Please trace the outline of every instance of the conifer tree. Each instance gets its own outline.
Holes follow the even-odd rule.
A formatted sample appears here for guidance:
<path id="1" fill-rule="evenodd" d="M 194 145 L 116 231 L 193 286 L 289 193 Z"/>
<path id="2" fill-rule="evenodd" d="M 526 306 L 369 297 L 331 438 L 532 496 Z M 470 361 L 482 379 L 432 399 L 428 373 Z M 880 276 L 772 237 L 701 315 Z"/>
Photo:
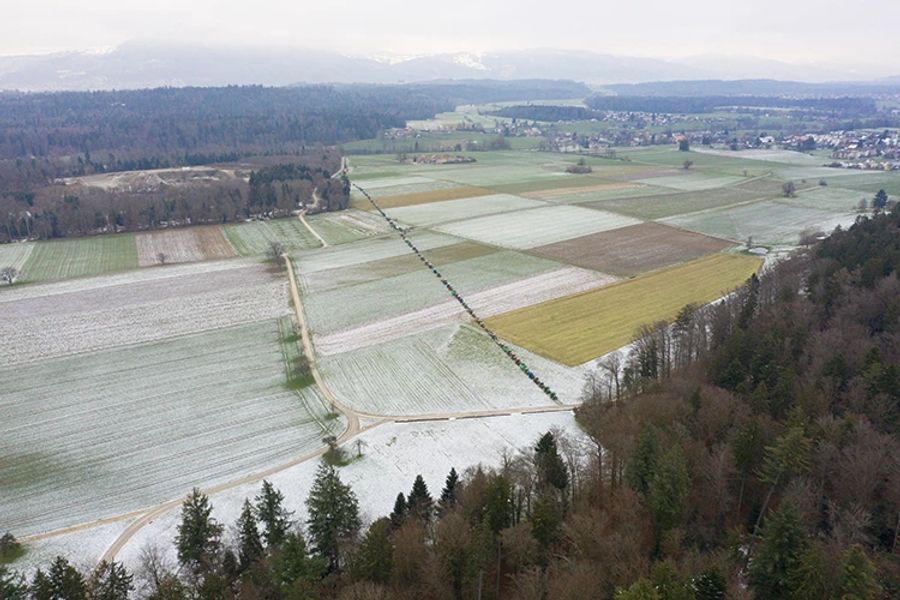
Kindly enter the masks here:
<path id="1" fill-rule="evenodd" d="M 88 600 L 87 589 L 85 581 L 81 574 L 62 557 L 58 555 L 51 565 L 46 575 L 39 568 L 35 575 L 31 588 L 31 595 L 34 600 Z"/>
<path id="2" fill-rule="evenodd" d="M 180 563 L 191 568 L 195 572 L 201 571 L 215 563 L 221 548 L 221 535 L 224 528 L 211 517 L 212 507 L 207 496 L 195 487 L 182 504 L 181 521 L 177 529 L 176 544 Z"/>
<path id="3" fill-rule="evenodd" d="M 828 589 L 827 564 L 820 544 L 811 544 L 802 555 L 792 582 L 793 596 L 796 600 L 817 600 L 831 596 Z"/>
<path id="4" fill-rule="evenodd" d="M 685 459 L 679 445 L 674 445 L 670 450 L 660 457 L 658 461 L 648 489 L 650 503 L 654 516 L 654 524 L 658 533 L 666 531 L 679 524 L 685 512 L 687 499 L 690 488 L 690 480 Z"/>
<path id="5" fill-rule="evenodd" d="M 88 584 L 91 600 L 128 600 L 129 592 L 135 588 L 132 584 L 133 577 L 121 563 L 102 561 L 91 574 Z"/>
<path id="6" fill-rule="evenodd" d="M 715 568 L 711 568 L 702 572 L 694 578 L 692 586 L 695 594 L 696 600 L 725 600 L 727 592 L 727 584 L 725 579 L 719 570 Z"/>
<path id="7" fill-rule="evenodd" d="M 273 560 L 273 576 L 276 583 L 287 588 L 292 587 L 298 580 L 311 581 L 317 580 L 324 574 L 325 566 L 324 562 L 321 558 L 309 556 L 306 543 L 300 532 L 292 531 L 287 534 L 283 542 L 274 555 Z"/>
<path id="8" fill-rule="evenodd" d="M 542 486 L 551 486 L 562 491 L 568 484 L 568 473 L 564 462 L 559 454 L 555 438 L 552 433 L 546 432 L 539 440 L 535 447 L 535 463 L 538 470 L 539 479 Z"/>
<path id="9" fill-rule="evenodd" d="M 22 575 L 8 572 L 4 566 L 0 564 L 0 598 L 11 600 L 27 600 L 28 588 L 27 583 Z"/>
<path id="10" fill-rule="evenodd" d="M 626 478 L 632 489 L 646 495 L 649 489 L 650 482 L 660 453 L 656 429 L 651 425 L 645 425 L 641 430 L 638 436 L 635 449 L 626 468 Z"/>
<path id="11" fill-rule="evenodd" d="M 761 539 L 751 558 L 750 571 L 751 582 L 759 598 L 788 598 L 792 594 L 797 577 L 802 556 L 806 549 L 806 537 L 797 511 L 790 503 L 782 503 L 778 508 L 767 520 L 762 530 Z"/>
<path id="12" fill-rule="evenodd" d="M 407 509 L 408 513 L 425 522 L 430 521 L 433 513 L 433 501 L 426 484 L 420 473 L 416 477 L 411 491 L 407 497 Z"/>
<path id="13" fill-rule="evenodd" d="M 263 535 L 267 547 L 271 548 L 279 546 L 285 538 L 293 523 L 291 519 L 293 512 L 285 509 L 283 505 L 284 495 L 265 479 L 262 483 L 260 494 L 255 497 L 255 505 L 259 522 L 263 527 Z"/>
<path id="14" fill-rule="evenodd" d="M 315 552 L 325 559 L 330 572 L 339 571 L 343 564 L 345 545 L 356 537 L 361 524 L 358 512 L 358 500 L 350 487 L 344 484 L 333 466 L 323 463 L 319 466 L 314 483 L 306 502 L 309 514 L 307 522 L 310 538 Z"/>
<path id="15" fill-rule="evenodd" d="M 389 517 L 392 528 L 397 529 L 402 525 L 407 513 L 407 504 L 405 496 L 401 491 L 395 501 L 394 507 Z"/>
<path id="16" fill-rule="evenodd" d="M 355 578 L 383 584 L 387 583 L 390 576 L 393 563 L 393 547 L 390 537 L 391 524 L 388 519 L 382 518 L 372 523 L 362 541 L 353 561 L 353 571 Z"/>
<path id="17" fill-rule="evenodd" d="M 839 586 L 839 597 L 855 600 L 875 600 L 880 597 L 881 589 L 876 577 L 875 567 L 860 546 L 855 544 L 844 553 Z"/>
<path id="18" fill-rule="evenodd" d="M 457 486 L 459 482 L 459 478 L 455 468 L 452 467 L 445 481 L 445 485 L 441 492 L 439 503 L 439 511 L 443 514 L 455 505 L 456 501 Z"/>
<path id="19" fill-rule="evenodd" d="M 245 499 L 240 517 L 239 518 L 237 524 L 239 539 L 238 557 L 240 569 L 245 570 L 255 563 L 263 555 L 263 548 L 261 539 L 259 533 L 253 507 L 249 501 Z"/>

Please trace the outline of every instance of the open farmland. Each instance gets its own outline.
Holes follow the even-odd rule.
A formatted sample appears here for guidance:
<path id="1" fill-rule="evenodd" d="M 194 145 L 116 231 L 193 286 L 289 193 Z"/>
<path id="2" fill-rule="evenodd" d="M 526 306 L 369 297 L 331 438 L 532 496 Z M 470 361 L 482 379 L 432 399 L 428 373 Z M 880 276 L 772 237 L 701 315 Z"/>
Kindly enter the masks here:
<path id="1" fill-rule="evenodd" d="M 681 214 L 714 208 L 731 206 L 763 199 L 767 196 L 765 193 L 736 188 L 726 187 L 693 192 L 674 192 L 660 188 L 648 188 L 640 195 L 617 196 L 613 198 L 605 198 L 588 202 L 579 202 L 580 206 L 615 212 L 643 219 L 658 219 Z"/>
<path id="2" fill-rule="evenodd" d="M 779 199 L 754 203 L 735 207 L 710 210 L 667 218 L 663 222 L 693 231 L 736 241 L 744 241 L 752 237 L 754 243 L 773 245 L 796 245 L 801 231 L 806 228 L 819 229 L 825 232 L 830 232 L 838 225 L 849 225 L 855 218 L 855 214 L 849 209 L 839 212 L 831 212 L 787 204 Z"/>
<path id="3" fill-rule="evenodd" d="M 136 268 L 138 264 L 137 251 L 134 234 L 118 234 L 83 238 L 39 242 L 35 244 L 23 267 L 20 279 L 24 281 L 42 281 L 94 275 Z"/>
<path id="4" fill-rule="evenodd" d="M 376 236 L 388 232 L 390 228 L 379 215 L 355 209 L 348 209 L 340 212 L 323 213 L 307 216 L 307 221 L 326 242 L 333 245 L 351 242 L 368 237 Z"/>
<path id="5" fill-rule="evenodd" d="M 689 303 L 704 303 L 714 300 L 743 283 L 760 265 L 760 259 L 739 255 L 717 254 L 610 286 L 514 311 L 488 319 L 487 323 L 498 335 L 542 355 L 567 365 L 581 364 L 629 343 L 642 325 L 673 319 L 679 310 Z"/>
<path id="6" fill-rule="evenodd" d="M 0 503 L 4 508 L 4 527 L 26 534 L 129 511 L 185 494 L 193 485 L 220 482 L 282 462 L 320 445 L 327 409 L 310 388 L 298 394 L 287 389 L 275 320 L 163 341 L 0 369 L 0 453 L 4 458 L 0 466 Z"/>
<path id="7" fill-rule="evenodd" d="M 426 226 L 481 216 L 545 206 L 543 202 L 508 194 L 490 194 L 476 197 L 390 209 L 386 211 L 390 217 L 407 224 L 419 226 Z"/>
<path id="8" fill-rule="evenodd" d="M 394 415 L 407 415 L 526 406 L 542 406 L 550 403 L 549 399 L 520 372 L 487 336 L 468 326 L 449 325 L 429 332 L 346 353 L 323 357 L 320 366 L 324 376 L 335 393 L 356 410 L 367 413 Z M 559 389 L 565 401 L 575 401 L 583 383 L 581 371 L 567 369 L 523 351 L 521 356 L 551 385 Z"/>
<path id="9" fill-rule="evenodd" d="M 456 186 L 437 190 L 388 196 L 379 196 L 377 200 L 379 205 L 383 208 L 403 207 L 448 200 L 453 200 L 491 194 L 491 190 L 472 186 Z M 360 195 L 352 198 L 351 203 L 352 207 L 364 210 L 374 210 L 370 202 Z"/>
<path id="10" fill-rule="evenodd" d="M 370 261 L 409 255 L 409 249 L 397 235 L 362 240 L 336 247 L 294 253 L 294 258 L 301 275 L 365 264 Z M 407 235 L 423 251 L 452 245 L 461 242 L 459 238 L 427 231 L 413 231 Z"/>
<path id="11" fill-rule="evenodd" d="M 419 258 L 412 254 L 404 244 L 404 254 L 340 268 L 312 272 L 301 276 L 301 286 L 307 294 L 345 286 L 377 280 L 420 270 L 423 265 Z M 440 266 L 498 252 L 496 248 L 471 242 L 461 242 L 451 245 L 427 250 L 427 257 L 433 265 Z"/>
<path id="12" fill-rule="evenodd" d="M 328 290 L 307 295 L 304 300 L 311 330 L 318 336 L 437 304 L 447 299 L 447 291 L 435 278 L 431 272 L 421 268 L 416 271 L 382 279 Z M 514 281 L 560 267 L 555 262 L 510 251 L 503 251 L 453 263 L 442 267 L 441 271 L 462 293 L 469 294 Z"/>
<path id="13" fill-rule="evenodd" d="M 21 272 L 31 253 L 35 245 L 34 243 L 9 243 L 7 244 L 0 244 L 0 269 L 7 267 L 11 267 Z"/>
<path id="14" fill-rule="evenodd" d="M 640 224 L 563 241 L 535 248 L 529 252 L 542 257 L 616 275 L 629 276 L 686 261 L 727 248 L 732 243 L 703 235 L 688 232 L 652 222 Z"/>
<path id="15" fill-rule="evenodd" d="M 598 288 L 613 282 L 614 278 L 603 274 L 575 267 L 565 267 L 466 295 L 467 303 L 482 318 L 560 297 Z M 441 303 L 316 338 L 316 350 L 323 354 L 333 354 L 369 346 L 442 326 L 449 323 L 470 321 L 470 317 L 455 299 L 448 299 Z"/>
<path id="16" fill-rule="evenodd" d="M 257 256 L 265 254 L 273 241 L 278 241 L 287 249 L 316 248 L 321 244 L 297 218 L 290 218 L 229 225 L 224 226 L 225 235 L 235 250 L 242 256 Z"/>
<path id="17" fill-rule="evenodd" d="M 123 274 L 14 288 L 0 295 L 0 310 L 5 316 L 0 322 L 0 364 L 12 365 L 71 354 L 144 342 L 282 316 L 289 311 L 285 283 L 282 277 L 268 272 L 266 265 L 236 262 L 210 263 L 214 268 L 198 263 L 195 268 L 161 267 L 144 272 L 146 276 Z"/>
<path id="18" fill-rule="evenodd" d="M 437 227 L 439 231 L 482 242 L 508 248 L 527 249 L 563 240 L 636 224 L 640 221 L 630 217 L 568 205 L 543 207 L 506 214 L 494 215 L 457 222 Z"/>
<path id="19" fill-rule="evenodd" d="M 662 187 L 666 187 L 693 192 L 728 186 L 740 183 L 743 179 L 739 177 L 724 175 L 715 175 L 702 172 L 693 172 L 684 174 L 663 176 L 637 180 L 640 183 Z"/>
<path id="20" fill-rule="evenodd" d="M 167 263 L 177 263 L 236 257 L 236 253 L 218 226 L 205 226 L 140 233 L 136 235 L 139 266 L 143 267 Z"/>

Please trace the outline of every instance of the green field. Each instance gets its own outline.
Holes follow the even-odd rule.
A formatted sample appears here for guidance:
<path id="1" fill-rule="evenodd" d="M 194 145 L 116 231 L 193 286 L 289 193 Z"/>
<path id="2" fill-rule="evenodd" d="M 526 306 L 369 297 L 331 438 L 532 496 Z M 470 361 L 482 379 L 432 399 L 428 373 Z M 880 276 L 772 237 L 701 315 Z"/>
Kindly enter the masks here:
<path id="1" fill-rule="evenodd" d="M 40 242 L 36 243 L 22 268 L 21 281 L 36 281 L 53 280 L 94 275 L 138 268 L 138 257 L 134 234 L 117 234 L 92 237 Z"/>
<path id="2" fill-rule="evenodd" d="M 255 256 L 264 255 L 269 249 L 271 243 L 277 241 L 283 244 L 287 250 L 319 247 L 320 243 L 298 219 L 294 218 L 225 225 L 224 229 L 227 239 L 238 253 L 243 256 Z"/>

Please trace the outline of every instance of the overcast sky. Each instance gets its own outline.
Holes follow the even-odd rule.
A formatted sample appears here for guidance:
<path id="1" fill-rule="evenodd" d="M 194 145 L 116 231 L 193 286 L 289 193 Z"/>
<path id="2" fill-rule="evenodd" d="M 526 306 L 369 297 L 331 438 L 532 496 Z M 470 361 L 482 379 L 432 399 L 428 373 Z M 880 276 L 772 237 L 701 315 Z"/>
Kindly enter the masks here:
<path id="1" fill-rule="evenodd" d="M 129 40 L 158 40 L 216 44 L 292 46 L 336 50 L 354 54 L 376 55 L 388 53 L 410 55 L 444 52 L 537 48 L 575 48 L 607 53 L 674 58 L 698 54 L 740 54 L 800 62 L 824 62 L 850 64 L 900 64 L 900 0 L 570 0 L 566 2 L 542 0 L 237 0 L 3 0 L 0 10 L 0 54 L 5 55 L 110 47 Z"/>

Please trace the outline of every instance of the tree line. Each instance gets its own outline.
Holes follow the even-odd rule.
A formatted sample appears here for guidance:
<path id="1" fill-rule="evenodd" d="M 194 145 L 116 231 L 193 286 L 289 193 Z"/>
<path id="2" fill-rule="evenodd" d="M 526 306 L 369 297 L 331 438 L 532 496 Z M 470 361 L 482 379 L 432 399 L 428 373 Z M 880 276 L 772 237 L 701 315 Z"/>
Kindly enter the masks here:
<path id="1" fill-rule="evenodd" d="M 196 491 L 185 500 L 177 540 L 178 565 L 168 565 L 158 552 L 148 551 L 132 583 L 136 594 L 151 598 L 333 598 L 341 600 L 471 599 L 580 600 L 860 599 L 894 598 L 900 593 L 900 440 L 897 433 L 900 400 L 900 207 L 865 218 L 749 281 L 723 301 L 706 307 L 685 306 L 673 324 L 648 325 L 628 355 L 615 353 L 603 359 L 585 386 L 584 403 L 575 413 L 585 435 L 576 439 L 552 430 L 518 453 L 506 453 L 499 468 L 450 472 L 438 497 L 419 476 L 395 501 L 391 514 L 363 527 L 355 494 L 330 464 L 322 463 L 306 502 L 308 516 L 302 529 L 285 509 L 280 495 L 266 483 L 257 498 L 244 504 L 233 544 L 222 543 L 222 525 L 212 519 L 208 499 Z M 36 582 L 78 580 L 58 558 Z M 5 585 L 21 594 L 34 594 L 35 585 L 6 572 Z M 122 568 L 104 565 L 101 574 Z"/>
<path id="2" fill-rule="evenodd" d="M 168 183 L 164 181 L 145 188 L 129 189 L 126 185 L 109 188 L 86 184 L 46 186 L 27 193 L 0 194 L 0 243 L 28 239 L 49 239 L 119 232 L 140 231 L 189 225 L 231 223 L 253 218 L 273 218 L 287 216 L 300 207 L 316 205 L 316 210 L 343 210 L 349 203 L 349 187 L 343 179 L 331 177 L 340 168 L 341 156 L 337 148 L 310 147 L 297 156 L 256 157 L 235 165 L 219 165 L 236 171 L 237 177 L 200 178 Z M 246 182 L 242 173 L 249 173 Z"/>

